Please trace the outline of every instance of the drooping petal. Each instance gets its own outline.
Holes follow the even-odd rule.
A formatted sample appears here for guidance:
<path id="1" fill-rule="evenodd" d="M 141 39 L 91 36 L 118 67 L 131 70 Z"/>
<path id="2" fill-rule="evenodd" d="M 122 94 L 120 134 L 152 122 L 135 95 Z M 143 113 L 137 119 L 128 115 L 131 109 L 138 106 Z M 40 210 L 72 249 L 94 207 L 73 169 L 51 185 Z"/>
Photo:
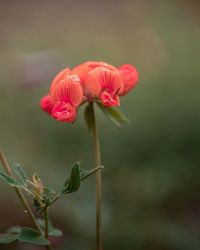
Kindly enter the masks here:
<path id="1" fill-rule="evenodd" d="M 53 88 L 51 89 L 50 93 L 51 99 L 55 104 L 59 101 L 61 101 L 70 102 L 72 105 L 77 106 L 82 102 L 83 95 L 83 91 L 81 86 L 79 77 L 76 75 L 68 75 L 68 76 Z"/>
<path id="2" fill-rule="evenodd" d="M 52 113 L 52 117 L 59 121 L 72 123 L 76 118 L 76 108 L 69 103 L 68 102 L 58 101 L 56 105 L 54 107 Z"/>
<path id="3" fill-rule="evenodd" d="M 123 92 L 123 84 L 120 72 L 118 71 L 116 71 L 110 70 L 104 67 L 98 67 L 93 70 L 87 73 L 86 86 L 89 92 L 90 92 L 95 95 L 99 95 L 102 90 L 105 90 L 112 95 L 112 94 L 117 92 L 117 94 L 119 94 Z"/>
<path id="4" fill-rule="evenodd" d="M 48 95 L 44 96 L 41 100 L 40 105 L 41 109 L 45 111 L 46 113 L 51 114 L 53 109 L 54 105 L 50 98 L 50 95 Z"/>
<path id="5" fill-rule="evenodd" d="M 109 107 L 120 106 L 119 97 L 118 95 L 114 96 L 114 97 L 107 92 L 108 91 L 103 91 L 100 96 L 100 98 L 103 104 L 104 105 Z"/>
<path id="6" fill-rule="evenodd" d="M 137 84 L 139 77 L 138 73 L 135 67 L 129 64 L 124 64 L 126 65 L 123 65 L 119 67 L 119 71 L 121 72 L 124 86 L 124 89 L 122 93 L 119 94 L 121 95 L 125 95 Z"/>
<path id="7" fill-rule="evenodd" d="M 58 73 L 56 77 L 54 79 L 52 83 L 50 88 L 50 92 L 54 89 L 57 84 L 58 84 L 68 76 L 71 72 L 70 68 L 65 68 L 65 69 Z"/>

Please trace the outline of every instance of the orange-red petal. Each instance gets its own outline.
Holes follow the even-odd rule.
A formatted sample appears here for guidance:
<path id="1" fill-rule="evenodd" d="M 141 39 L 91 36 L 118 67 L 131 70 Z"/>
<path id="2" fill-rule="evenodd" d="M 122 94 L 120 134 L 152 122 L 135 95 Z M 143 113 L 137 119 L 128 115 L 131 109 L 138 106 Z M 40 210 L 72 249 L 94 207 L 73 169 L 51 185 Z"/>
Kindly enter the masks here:
<path id="1" fill-rule="evenodd" d="M 139 77 L 138 73 L 135 67 L 129 64 L 124 64 L 126 65 L 123 65 L 119 67 L 119 71 L 121 72 L 124 86 L 124 90 L 123 91 L 120 95 L 125 95 L 137 84 Z"/>
<path id="2" fill-rule="evenodd" d="M 81 86 L 79 77 L 76 75 L 68 75 L 68 76 L 53 88 L 51 89 L 50 93 L 51 99 L 53 102 L 54 103 L 58 103 L 56 102 L 61 101 L 70 102 L 72 105 L 77 106 L 82 102 L 83 95 L 83 91 Z"/>
<path id="3" fill-rule="evenodd" d="M 76 118 L 76 108 L 69 103 L 67 102 L 58 101 L 56 105 L 54 107 L 52 113 L 52 117 L 59 121 L 72 123 Z"/>
<path id="4" fill-rule="evenodd" d="M 71 72 L 70 68 L 65 68 L 65 69 L 58 73 L 56 77 L 54 79 L 52 83 L 50 88 L 50 92 L 54 89 L 52 88 L 56 88 L 54 87 L 58 84 L 68 76 Z"/>
<path id="5" fill-rule="evenodd" d="M 103 62 L 99 61 L 101 62 L 95 61 L 88 61 L 84 63 L 80 65 L 79 65 L 71 70 L 72 75 L 73 74 L 77 74 L 79 77 L 81 81 L 81 84 L 84 84 L 86 80 L 87 74 L 89 72 L 97 67 L 102 67 L 112 70 L 116 71 L 118 69 L 113 66 L 107 63 Z"/>
<path id="6" fill-rule="evenodd" d="M 100 96 L 100 98 L 103 104 L 104 105 L 109 107 L 120 106 L 119 97 L 118 95 L 114 96 L 114 97 L 107 92 L 108 91 L 103 91 Z"/>
<path id="7" fill-rule="evenodd" d="M 88 73 L 86 81 L 86 86 L 89 92 L 90 92 L 95 95 L 99 95 L 102 90 L 105 90 L 111 94 L 115 93 L 119 94 L 123 92 L 123 84 L 120 72 L 118 71 L 116 71 L 110 70 L 104 67 L 98 67 L 93 70 L 89 72 Z"/>
<path id="8" fill-rule="evenodd" d="M 50 95 L 49 94 L 45 96 L 41 99 L 40 105 L 41 109 L 45 111 L 46 113 L 51 114 L 53 109 L 54 105 L 50 98 Z"/>

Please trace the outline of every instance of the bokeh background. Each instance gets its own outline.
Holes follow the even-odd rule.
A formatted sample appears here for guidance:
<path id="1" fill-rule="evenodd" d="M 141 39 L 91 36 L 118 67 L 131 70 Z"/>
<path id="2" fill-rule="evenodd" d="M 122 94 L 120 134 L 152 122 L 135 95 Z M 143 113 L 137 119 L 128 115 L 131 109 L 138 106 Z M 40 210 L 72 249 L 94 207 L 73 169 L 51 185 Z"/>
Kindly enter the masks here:
<path id="1" fill-rule="evenodd" d="M 105 250 L 200 250 L 200 119 L 199 112 L 200 74 L 199 62 L 200 54 L 200 2 L 196 0 L 165 0 L 83 1 L 56 1 L 50 0 L 36 1 L 18 0 L 20 1 L 0 0 L 0 142 L 11 165 L 18 161 L 31 177 L 35 170 L 45 184 L 60 190 L 74 162 L 80 160 L 83 168 L 90 168 L 94 166 L 93 145 L 83 118 L 83 108 L 79 110 L 78 118 L 73 125 L 58 122 L 41 111 L 39 107 L 40 99 L 47 93 L 53 77 L 64 67 L 73 67 L 87 60 L 107 61 L 117 67 L 126 63 L 133 64 L 139 71 L 140 81 L 133 91 L 121 99 L 121 110 L 130 118 L 131 123 L 119 130 L 97 110 L 102 156 L 102 164 L 106 167 L 103 176 L 103 244 Z M 55 225 L 64 231 L 64 236 L 53 240 L 57 250 L 95 250 L 95 175 L 84 182 L 78 192 L 64 197 L 51 209 L 50 216 Z M 30 221 L 24 213 L 14 191 L 0 180 L 0 232 L 4 232 L 11 225 L 31 226 Z M 0 249 L 39 249 L 35 246 L 24 244 L 15 243 L 5 246 L 1 245 Z"/>

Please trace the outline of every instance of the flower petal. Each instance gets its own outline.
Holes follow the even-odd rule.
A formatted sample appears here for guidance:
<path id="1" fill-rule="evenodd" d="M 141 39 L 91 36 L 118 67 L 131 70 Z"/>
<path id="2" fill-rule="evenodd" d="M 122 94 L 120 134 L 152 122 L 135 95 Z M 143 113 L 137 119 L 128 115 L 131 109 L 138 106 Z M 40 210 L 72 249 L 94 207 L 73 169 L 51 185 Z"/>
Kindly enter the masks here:
<path id="1" fill-rule="evenodd" d="M 93 70 L 89 72 L 88 73 L 86 81 L 86 86 L 89 92 L 90 92 L 95 95 L 99 95 L 101 91 L 101 90 L 105 90 L 111 94 L 111 95 L 117 92 L 117 94 L 119 94 L 123 92 L 123 84 L 120 72 L 118 71 L 116 71 L 110 70 L 104 67 L 98 67 Z"/>
<path id="2" fill-rule="evenodd" d="M 72 69 L 71 73 L 73 74 L 77 74 L 79 77 L 81 81 L 81 84 L 84 84 L 86 80 L 87 74 L 89 72 L 97 67 L 102 67 L 112 70 L 116 70 L 117 72 L 117 68 L 116 68 L 113 66 L 109 64 L 104 62 L 92 61 L 88 61 Z"/>
<path id="3" fill-rule="evenodd" d="M 124 90 L 123 91 L 120 95 L 126 95 L 137 83 L 139 78 L 138 73 L 135 67 L 129 64 L 124 64 L 126 65 L 123 65 L 119 67 L 119 71 L 121 72 L 124 86 Z"/>
<path id="4" fill-rule="evenodd" d="M 56 85 L 60 83 L 60 82 L 66 78 L 66 76 L 68 76 L 71 72 L 70 68 L 65 68 L 65 69 L 58 73 L 56 77 L 54 79 L 52 83 L 50 88 L 50 92 L 52 92 L 52 91 L 55 87 Z"/>
<path id="5" fill-rule="evenodd" d="M 100 97 L 103 104 L 104 105 L 109 107 L 120 106 L 119 97 L 117 94 L 115 97 L 113 97 L 106 91 L 104 91 L 102 92 Z"/>
<path id="6" fill-rule="evenodd" d="M 77 75 L 72 75 L 67 78 L 71 78 L 71 81 L 69 83 L 68 90 L 68 94 L 70 102 L 75 106 L 79 106 L 81 104 L 83 97 L 83 92 L 82 88 L 80 84 L 80 80 Z M 72 80 L 73 78 L 73 82 Z"/>
<path id="7" fill-rule="evenodd" d="M 44 96 L 41 100 L 40 105 L 41 109 L 45 111 L 46 113 L 51 114 L 53 109 L 54 105 L 50 98 L 50 95 L 48 95 Z"/>
<path id="8" fill-rule="evenodd" d="M 68 75 L 68 76 L 53 88 L 51 90 L 50 95 L 53 102 L 56 103 L 59 101 L 62 101 L 69 102 L 75 106 L 78 106 L 82 101 L 83 96 L 83 92 L 82 88 L 80 84 L 80 80 L 78 76 L 76 75 Z"/>
<path id="9" fill-rule="evenodd" d="M 76 118 L 76 108 L 69 103 L 65 102 L 58 101 L 56 105 L 54 107 L 52 113 L 52 117 L 59 121 L 72 123 Z"/>

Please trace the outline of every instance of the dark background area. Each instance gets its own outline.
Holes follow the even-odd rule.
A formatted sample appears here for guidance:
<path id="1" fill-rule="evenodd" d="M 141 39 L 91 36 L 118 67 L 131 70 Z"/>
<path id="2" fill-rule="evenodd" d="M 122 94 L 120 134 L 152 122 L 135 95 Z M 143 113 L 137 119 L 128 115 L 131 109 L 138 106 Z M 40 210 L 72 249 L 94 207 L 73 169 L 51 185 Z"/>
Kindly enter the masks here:
<path id="1" fill-rule="evenodd" d="M 106 250 L 200 250 L 200 124 L 199 108 L 200 78 L 199 60 L 200 52 L 200 1 L 179 0 L 157 1 L 138 0 L 128 1 L 46 1 L 10 1 L 0 1 L 0 142 L 11 165 L 18 161 L 30 176 L 36 171 L 45 184 L 59 191 L 75 161 L 80 160 L 83 168 L 90 168 L 94 166 L 93 145 L 83 118 L 83 107 L 79 111 L 78 118 L 73 125 L 56 121 L 41 111 L 39 107 L 40 100 L 48 91 L 53 78 L 62 68 L 73 67 L 87 60 L 105 61 L 117 67 L 127 63 L 133 64 L 139 71 L 140 79 L 139 84 L 126 96 L 121 98 L 121 110 L 130 118 L 131 123 L 124 126 L 119 130 L 97 110 L 102 156 L 102 164 L 106 167 L 103 176 L 103 245 Z M 95 176 L 84 182 L 78 192 L 64 197 L 50 210 L 50 216 L 55 225 L 63 230 L 65 236 L 53 240 L 58 250 L 95 250 Z M 21 206 L 13 190 L 0 180 L 0 232 L 4 232 L 11 225 L 31 226 L 29 218 L 24 214 Z M 14 243 L 6 246 L 1 245 L 0 249 L 36 249 L 36 246 Z"/>

